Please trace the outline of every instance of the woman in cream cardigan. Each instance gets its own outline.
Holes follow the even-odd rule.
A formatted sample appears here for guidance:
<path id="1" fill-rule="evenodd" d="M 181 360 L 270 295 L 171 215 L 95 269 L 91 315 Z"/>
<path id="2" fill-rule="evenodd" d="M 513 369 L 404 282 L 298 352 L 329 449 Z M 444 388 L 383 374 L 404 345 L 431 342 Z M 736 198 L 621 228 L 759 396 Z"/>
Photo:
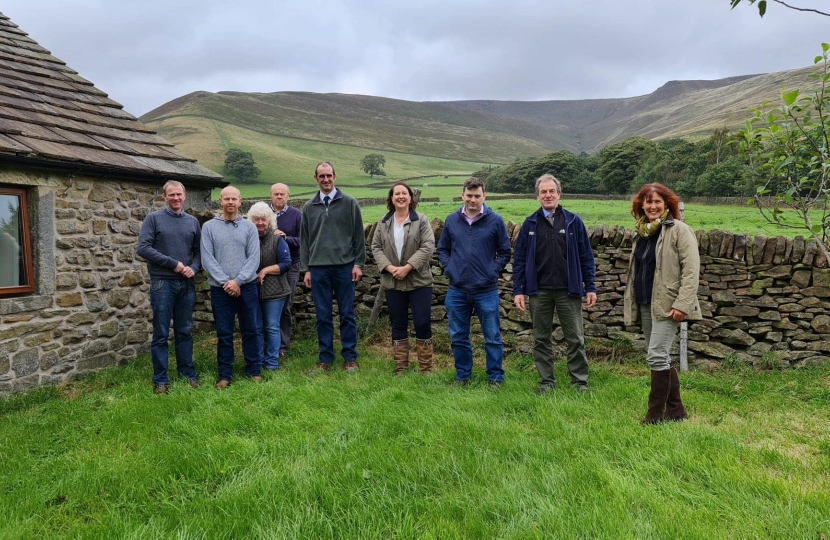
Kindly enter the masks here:
<path id="1" fill-rule="evenodd" d="M 381 275 L 381 285 L 384 289 L 391 326 L 395 365 L 395 373 L 398 377 L 409 368 L 409 355 L 408 312 L 411 307 L 416 339 L 416 346 L 420 372 L 427 375 L 433 372 L 433 355 L 431 321 L 431 308 L 433 279 L 429 263 L 435 248 L 435 239 L 427 217 L 423 214 L 415 211 L 414 191 L 404 182 L 397 182 L 390 188 L 386 201 L 389 212 L 378 222 L 371 245 L 373 256 Z"/>

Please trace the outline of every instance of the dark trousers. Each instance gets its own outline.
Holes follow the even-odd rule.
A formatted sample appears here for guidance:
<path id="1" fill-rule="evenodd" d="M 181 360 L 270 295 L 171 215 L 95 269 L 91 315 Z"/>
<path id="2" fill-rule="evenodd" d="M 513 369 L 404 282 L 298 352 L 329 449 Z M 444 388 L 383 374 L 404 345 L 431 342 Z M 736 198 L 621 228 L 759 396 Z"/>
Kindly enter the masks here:
<path id="1" fill-rule="evenodd" d="M 261 326 L 258 289 L 256 283 L 252 282 L 240 287 L 241 293 L 240 297 L 233 297 L 228 294 L 220 287 L 211 286 L 211 301 L 217 336 L 217 353 L 218 375 L 220 380 L 232 381 L 232 367 L 234 360 L 234 348 L 233 341 L 235 320 L 238 315 L 242 342 L 242 348 L 246 366 L 246 375 L 250 377 L 261 375 L 261 366 L 263 358 L 263 342 Z"/>
<path id="2" fill-rule="evenodd" d="M 284 352 L 289 348 L 293 323 L 292 306 L 293 306 L 300 268 L 299 256 L 296 261 L 292 263 L 286 275 L 287 281 L 291 291 L 284 305 L 280 321 L 280 337 L 281 341 L 280 348 L 280 352 Z"/>
<path id="3" fill-rule="evenodd" d="M 387 306 L 391 325 L 392 339 L 397 341 L 408 338 L 408 313 L 411 308 L 416 339 L 431 339 L 432 335 L 431 324 L 431 311 L 432 287 L 422 287 L 409 291 L 385 290 Z"/>
<path id="4" fill-rule="evenodd" d="M 311 273 L 311 290 L 317 318 L 316 324 L 319 348 L 319 361 L 328 364 L 333 362 L 335 355 L 333 345 L 334 332 L 333 315 L 333 306 L 335 298 L 337 303 L 340 321 L 340 334 L 342 349 L 342 354 L 344 361 L 355 361 L 359 357 L 356 349 L 357 343 L 357 325 L 354 312 L 355 294 L 355 284 L 352 280 L 353 263 L 343 265 L 329 266 L 314 266 L 309 269 Z"/>
<path id="5" fill-rule="evenodd" d="M 554 355 L 552 336 L 554 310 L 557 312 L 567 346 L 567 364 L 572 385 L 577 386 L 587 385 L 589 370 L 587 357 L 584 347 L 584 336 L 581 298 L 569 297 L 566 290 L 541 290 L 538 295 L 528 296 L 534 337 L 533 356 L 540 379 L 540 386 L 555 386 L 556 382 L 553 369 Z"/>

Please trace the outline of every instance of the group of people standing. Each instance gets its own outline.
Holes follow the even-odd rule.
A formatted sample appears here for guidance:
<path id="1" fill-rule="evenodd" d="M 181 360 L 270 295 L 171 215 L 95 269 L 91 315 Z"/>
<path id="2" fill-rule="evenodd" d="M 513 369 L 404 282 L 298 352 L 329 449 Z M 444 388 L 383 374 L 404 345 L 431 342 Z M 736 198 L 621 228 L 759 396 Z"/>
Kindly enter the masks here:
<path id="1" fill-rule="evenodd" d="M 192 311 L 195 300 L 193 276 L 203 268 L 207 273 L 217 336 L 218 389 L 231 385 L 234 323 L 238 317 L 247 377 L 261 381 L 261 369 L 278 369 L 280 358 L 286 356 L 291 334 L 291 307 L 300 272 L 313 297 L 320 357 L 311 375 L 329 371 L 334 361 L 334 302 L 338 307 L 342 359 L 347 372 L 358 371 L 357 330 L 354 308 L 356 283 L 362 278 L 366 247 L 361 210 L 356 200 L 335 187 L 336 174 L 332 163 L 321 162 L 313 174 L 320 191 L 300 211 L 287 205 L 289 189 L 281 183 L 271 187 L 272 204 L 255 203 L 244 220 L 239 214 L 240 192 L 231 186 L 223 188 L 219 201 L 223 212 L 200 228 L 196 219 L 183 212 L 184 186 L 172 180 L 163 187 L 166 208 L 147 215 L 140 235 L 138 253 L 147 260 L 151 281 L 150 293 L 153 310 L 153 340 L 151 346 L 155 393 L 168 393 L 167 363 L 169 326 L 172 318 L 178 371 L 195 388 L 198 382 L 192 359 Z M 478 317 L 485 344 L 485 368 L 490 387 L 498 388 L 504 381 L 500 312 L 504 308 L 498 287 L 504 270 L 513 255 L 513 304 L 521 311 L 529 310 L 533 329 L 533 357 L 539 376 L 538 392 L 544 395 L 556 389 L 552 335 L 554 312 L 558 317 L 567 347 L 567 364 L 571 384 L 578 392 L 588 391 L 588 361 L 585 349 L 582 309 L 596 305 L 595 263 L 588 233 L 581 218 L 561 207 L 562 185 L 552 174 L 539 176 L 534 189 L 541 207 L 523 221 L 513 250 L 503 218 L 486 205 L 485 184 L 473 177 L 463 184 L 461 209 L 448 215 L 437 243 L 428 218 L 416 209 L 414 190 L 402 181 L 391 186 L 386 201 L 388 213 L 379 220 L 370 247 L 378 269 L 389 313 L 396 376 L 410 369 L 410 311 L 419 372 L 433 374 L 432 316 L 433 272 L 429 264 L 435 251 L 449 285 L 445 301 L 449 334 L 457 374 L 452 385 L 467 386 L 472 379 L 473 357 L 470 334 L 473 313 Z M 651 371 L 651 387 L 644 424 L 687 418 L 680 396 L 678 375 L 669 353 L 680 322 L 701 318 L 697 299 L 699 259 L 695 235 L 680 216 L 677 195 L 661 184 L 645 184 L 631 202 L 638 234 L 633 246 L 624 299 L 625 323 L 641 325 L 647 345 L 646 361 Z"/>

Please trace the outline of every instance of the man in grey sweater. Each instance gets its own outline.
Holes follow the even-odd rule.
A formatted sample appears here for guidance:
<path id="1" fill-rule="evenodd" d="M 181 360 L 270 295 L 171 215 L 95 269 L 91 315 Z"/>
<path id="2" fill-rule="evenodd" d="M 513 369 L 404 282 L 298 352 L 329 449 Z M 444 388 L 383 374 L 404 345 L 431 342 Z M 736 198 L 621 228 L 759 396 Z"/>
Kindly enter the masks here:
<path id="1" fill-rule="evenodd" d="M 178 375 L 188 380 L 191 387 L 198 388 L 199 384 L 193 361 L 192 316 L 195 299 L 194 275 L 201 271 L 200 254 L 200 244 L 201 232 L 197 218 L 182 212 L 186 195 L 184 186 L 179 182 L 171 180 L 165 183 L 162 190 L 166 205 L 164 209 L 150 213 L 143 222 L 138 241 L 137 254 L 146 259 L 151 280 L 150 297 L 153 314 L 153 334 L 151 344 L 151 356 L 153 368 L 154 394 L 167 394 L 169 389 L 168 363 L 169 349 L 168 344 L 170 325 L 172 317 Z"/>
<path id="2" fill-rule="evenodd" d="M 329 369 L 334 359 L 333 339 L 334 335 L 333 314 L 333 299 L 337 301 L 340 320 L 340 334 L 344 367 L 347 372 L 357 371 L 357 326 L 354 313 L 355 285 L 362 277 L 362 267 L 365 262 L 365 241 L 361 211 L 356 200 L 334 187 L 336 176 L 333 166 L 328 162 L 321 162 L 315 169 L 315 180 L 320 188 L 320 192 L 303 206 L 300 240 L 300 270 L 305 272 L 304 285 L 311 290 L 317 318 L 316 326 L 320 351 L 318 365 L 311 373 L 318 373 Z"/>
<path id="3" fill-rule="evenodd" d="M 238 315 L 247 375 L 256 381 L 262 381 L 261 370 L 263 347 L 257 285 L 255 281 L 260 260 L 260 246 L 257 230 L 253 223 L 243 219 L 238 210 L 241 203 L 240 191 L 229 185 L 221 191 L 219 202 L 222 208 L 222 214 L 204 224 L 202 231 L 201 246 L 202 264 L 207 273 L 217 337 L 218 389 L 229 387 L 232 377 L 232 365 L 234 361 L 233 335 L 235 320 Z"/>

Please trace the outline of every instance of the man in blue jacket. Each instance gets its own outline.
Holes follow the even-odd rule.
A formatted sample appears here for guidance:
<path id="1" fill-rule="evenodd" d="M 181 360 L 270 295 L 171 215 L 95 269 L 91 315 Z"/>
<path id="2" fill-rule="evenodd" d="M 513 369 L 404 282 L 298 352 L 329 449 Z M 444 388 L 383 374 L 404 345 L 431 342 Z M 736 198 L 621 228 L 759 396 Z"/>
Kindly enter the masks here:
<path id="1" fill-rule="evenodd" d="M 484 205 L 485 195 L 484 184 L 477 178 L 471 177 L 464 184 L 462 193 L 463 205 L 460 210 L 447 216 L 437 248 L 440 263 L 449 282 L 449 288 L 445 302 L 449 323 L 449 331 L 457 375 L 453 385 L 468 385 L 471 377 L 473 364 L 472 350 L 469 336 L 472 313 L 474 308 L 479 319 L 485 339 L 486 369 L 490 385 L 497 389 L 505 376 L 502 368 L 503 350 L 500 329 L 498 279 L 510 259 L 511 247 L 506 227 L 501 216 Z"/>
<path id="2" fill-rule="evenodd" d="M 554 309 L 557 311 L 567 345 L 567 363 L 572 384 L 579 391 L 588 391 L 588 364 L 584 346 L 584 336 L 581 297 L 586 297 L 586 307 L 590 309 L 596 302 L 595 263 L 587 231 L 580 217 L 564 209 L 558 204 L 562 193 L 560 180 L 547 173 L 536 180 L 535 191 L 541 208 L 525 220 L 516 239 L 513 272 L 514 305 L 523 312 L 529 302 L 534 338 L 533 357 L 540 379 L 539 393 L 544 395 L 556 387 L 553 366 L 553 348 L 551 339 Z"/>

